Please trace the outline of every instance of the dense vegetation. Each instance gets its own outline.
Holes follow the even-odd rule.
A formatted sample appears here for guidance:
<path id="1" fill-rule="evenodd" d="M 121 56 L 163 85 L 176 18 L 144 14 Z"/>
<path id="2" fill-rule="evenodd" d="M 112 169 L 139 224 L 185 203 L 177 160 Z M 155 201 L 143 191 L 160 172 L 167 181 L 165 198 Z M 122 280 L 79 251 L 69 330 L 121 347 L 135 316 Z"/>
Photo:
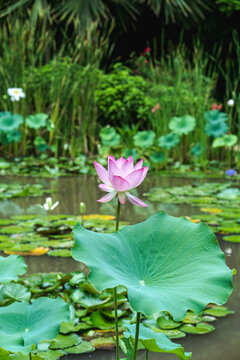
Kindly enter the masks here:
<path id="1" fill-rule="evenodd" d="M 105 156 L 109 152 L 119 155 L 123 152 L 136 158 L 141 156 L 154 168 L 158 169 L 180 164 L 189 164 L 194 167 L 206 169 L 210 165 L 230 167 L 239 166 L 239 109 L 240 105 L 238 67 L 236 53 L 240 59 L 240 41 L 237 31 L 230 32 L 228 58 L 221 42 L 210 51 L 201 38 L 207 23 L 211 32 L 211 18 L 216 12 L 216 23 L 222 15 L 227 19 L 235 16 L 239 9 L 239 1 L 223 1 L 209 2 L 198 0 L 192 5 L 187 0 L 157 1 L 77 1 L 62 2 L 25 0 L 0 2 L 0 21 L 1 26 L 0 41 L 0 132 L 1 154 L 5 157 L 47 154 L 49 156 L 68 156 L 75 158 L 81 156 Z M 150 41 L 150 47 L 142 42 L 141 51 L 129 51 L 127 60 L 116 58 L 116 45 L 122 35 L 115 37 L 120 27 L 120 35 L 129 30 L 129 19 L 137 24 L 147 6 L 158 21 L 164 19 L 162 27 L 162 40 Z M 176 28 L 188 22 L 188 29 L 172 42 L 171 35 L 163 30 L 173 23 Z M 8 88 L 22 88 L 26 96 L 19 101 L 12 101 L 7 94 Z M 184 35 L 190 29 L 194 30 L 197 22 L 201 31 L 190 47 Z"/>

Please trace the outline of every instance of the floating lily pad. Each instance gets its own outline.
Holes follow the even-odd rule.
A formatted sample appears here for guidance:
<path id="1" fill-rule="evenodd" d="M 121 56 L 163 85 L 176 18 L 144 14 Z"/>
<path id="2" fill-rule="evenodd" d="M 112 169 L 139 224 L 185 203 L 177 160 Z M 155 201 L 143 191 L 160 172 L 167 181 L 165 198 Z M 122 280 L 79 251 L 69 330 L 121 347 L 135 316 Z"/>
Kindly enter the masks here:
<path id="1" fill-rule="evenodd" d="M 66 354 L 64 351 L 58 350 L 50 350 L 46 351 L 38 351 L 37 354 L 42 358 L 40 359 L 53 360 L 57 360 Z M 35 360 L 33 356 L 32 355 L 32 359 Z"/>
<path id="2" fill-rule="evenodd" d="M 69 348 L 65 349 L 66 352 L 70 354 L 79 354 L 91 352 L 95 350 L 95 347 L 89 342 L 83 341 L 83 342 L 79 344 L 76 346 Z"/>
<path id="3" fill-rule="evenodd" d="M 177 322 L 172 319 L 168 314 L 166 314 L 161 316 L 157 319 L 157 323 L 160 328 L 165 330 L 174 329 L 180 327 L 182 325 L 181 322 Z"/>
<path id="4" fill-rule="evenodd" d="M 112 338 L 107 337 L 105 338 L 97 338 L 90 341 L 91 344 L 94 348 L 99 349 L 103 349 L 110 350 L 115 348 L 116 344 L 115 345 L 115 340 Z"/>
<path id="5" fill-rule="evenodd" d="M 47 253 L 49 256 L 62 257 L 70 257 L 72 256 L 70 251 L 66 249 L 58 249 L 56 250 L 52 250 Z"/>
<path id="6" fill-rule="evenodd" d="M 234 235 L 230 236 L 224 236 L 223 239 L 224 241 L 233 242 L 239 243 L 240 241 L 240 235 Z"/>
<path id="7" fill-rule="evenodd" d="M 195 326 L 191 324 L 185 324 L 181 326 L 180 330 L 186 332 L 186 333 L 197 334 L 205 334 L 213 331 L 215 328 L 211 325 L 207 323 L 199 323 Z"/>
<path id="8" fill-rule="evenodd" d="M 205 309 L 203 313 L 211 316 L 222 317 L 226 316 L 227 315 L 234 314 L 234 311 L 230 310 L 226 307 L 212 307 L 208 309 Z"/>
<path id="9" fill-rule="evenodd" d="M 226 189 L 217 194 L 217 197 L 220 199 L 232 200 L 239 199 L 240 201 L 240 190 L 236 188 L 228 188 L 230 189 Z"/>
<path id="10" fill-rule="evenodd" d="M 50 349 L 64 349 L 69 348 L 82 342 L 82 338 L 76 334 L 67 335 L 63 335 L 59 334 L 54 340 L 52 340 L 50 347 Z"/>

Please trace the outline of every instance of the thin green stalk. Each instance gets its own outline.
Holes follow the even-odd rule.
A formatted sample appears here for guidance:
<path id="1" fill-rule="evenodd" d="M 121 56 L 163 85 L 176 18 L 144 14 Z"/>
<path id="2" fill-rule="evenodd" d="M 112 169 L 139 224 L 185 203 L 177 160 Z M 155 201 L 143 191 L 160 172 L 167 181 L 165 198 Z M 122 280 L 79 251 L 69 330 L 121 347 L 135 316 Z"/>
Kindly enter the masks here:
<path id="1" fill-rule="evenodd" d="M 32 360 L 32 356 L 30 352 L 29 355 L 29 360 Z"/>
<path id="2" fill-rule="evenodd" d="M 116 343 L 116 360 L 118 360 L 120 359 L 119 348 L 119 336 L 118 321 L 117 304 L 117 287 L 115 287 L 114 290 L 114 305 L 115 321 L 115 325 Z M 120 214 L 121 205 L 118 199 L 117 215 L 116 216 L 116 230 L 117 232 L 119 228 Z"/>
<path id="3" fill-rule="evenodd" d="M 146 360 L 150 359 L 149 358 L 149 352 L 150 351 L 146 350 Z"/>
<path id="4" fill-rule="evenodd" d="M 119 336 L 118 321 L 117 304 L 117 287 L 115 287 L 114 290 L 114 305 L 115 321 L 115 326 L 116 342 L 116 360 L 118 360 L 120 359 L 119 350 Z"/>
<path id="5" fill-rule="evenodd" d="M 120 203 L 118 199 L 117 215 L 116 216 L 116 230 L 117 232 L 119 228 L 120 214 L 121 203 Z"/>
<path id="6" fill-rule="evenodd" d="M 134 350 L 134 355 L 133 360 L 136 360 L 137 358 L 137 351 L 138 343 L 139 333 L 140 317 L 140 312 L 137 312 L 136 325 L 135 339 Z"/>

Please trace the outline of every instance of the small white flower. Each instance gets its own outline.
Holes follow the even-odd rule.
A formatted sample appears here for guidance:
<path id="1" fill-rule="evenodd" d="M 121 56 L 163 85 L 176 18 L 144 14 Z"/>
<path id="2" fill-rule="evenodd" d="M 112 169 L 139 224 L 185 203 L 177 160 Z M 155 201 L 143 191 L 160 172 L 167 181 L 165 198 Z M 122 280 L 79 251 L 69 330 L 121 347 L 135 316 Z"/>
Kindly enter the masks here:
<path id="1" fill-rule="evenodd" d="M 11 101 L 20 101 L 20 98 L 25 98 L 25 93 L 24 93 L 22 88 L 9 88 L 7 91 L 7 92 L 10 97 Z"/>
<path id="2" fill-rule="evenodd" d="M 229 107 L 233 107 L 234 105 L 234 100 L 233 99 L 229 99 L 227 102 L 227 104 Z"/>
<path id="3" fill-rule="evenodd" d="M 49 198 L 46 198 L 46 200 L 43 206 L 41 205 L 39 205 L 47 211 L 51 211 L 55 209 L 59 204 L 59 201 L 58 201 L 53 204 L 52 198 L 51 197 L 47 197 Z"/>

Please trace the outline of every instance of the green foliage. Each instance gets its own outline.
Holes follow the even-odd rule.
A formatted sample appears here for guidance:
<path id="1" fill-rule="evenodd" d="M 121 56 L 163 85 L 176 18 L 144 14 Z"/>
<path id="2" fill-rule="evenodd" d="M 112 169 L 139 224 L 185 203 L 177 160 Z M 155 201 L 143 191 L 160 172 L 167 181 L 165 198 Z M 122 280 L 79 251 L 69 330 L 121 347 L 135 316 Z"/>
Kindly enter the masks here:
<path id="1" fill-rule="evenodd" d="M 150 86 L 150 85 L 145 79 L 140 76 L 133 76 L 130 69 L 119 63 L 113 66 L 114 67 L 110 74 L 106 74 L 100 73 L 99 82 L 96 92 L 96 98 L 98 106 L 104 118 L 109 120 L 112 124 L 116 125 L 129 123 L 136 122 L 136 115 L 138 118 L 138 108 L 141 107 L 144 102 L 146 91 Z"/>
<path id="2" fill-rule="evenodd" d="M 30 128 L 32 128 L 36 130 L 42 127 L 46 127 L 47 123 L 48 115 L 44 113 L 38 113 L 40 114 L 31 115 L 27 116 L 26 119 L 26 125 Z"/>
<path id="3" fill-rule="evenodd" d="M 166 335 L 160 333 L 156 333 L 152 330 L 145 327 L 144 325 L 140 324 L 139 333 L 139 342 L 143 345 L 146 350 L 153 352 L 174 354 L 180 358 L 178 359 L 184 360 L 191 359 L 191 353 L 184 353 L 184 349 L 181 345 L 171 342 Z M 128 331 L 124 333 L 124 337 L 129 338 L 135 339 L 135 325 L 127 325 Z"/>
<path id="4" fill-rule="evenodd" d="M 238 139 L 236 135 L 232 135 L 228 134 L 230 135 L 225 135 L 222 137 L 214 139 L 212 146 L 214 148 L 221 147 L 225 147 L 230 148 L 234 146 L 237 142 Z"/>
<path id="5" fill-rule="evenodd" d="M 207 226 L 202 223 L 196 225 L 186 219 L 170 217 L 163 212 L 159 212 L 142 223 L 124 227 L 119 233 L 103 234 L 88 231 L 79 225 L 74 229 L 75 243 L 72 252 L 73 258 L 84 263 L 90 267 L 89 281 L 100 291 L 120 285 L 124 285 L 127 289 L 130 304 L 134 310 L 149 315 L 164 310 L 172 314 L 176 321 L 183 319 L 188 309 L 191 309 L 198 314 L 209 301 L 219 304 L 225 303 L 232 290 L 232 272 L 225 264 L 224 255 L 220 249 L 214 235 Z M 186 287 L 191 288 L 191 293 L 185 291 Z M 108 258 L 104 257 L 107 252 Z M 206 273 L 206 263 L 208 268 Z M 136 257 L 135 253 L 140 254 Z"/>
<path id="6" fill-rule="evenodd" d="M 228 129 L 229 128 L 227 123 L 228 117 L 226 113 L 221 112 L 218 110 L 211 110 L 213 111 L 208 111 L 204 113 L 204 119 L 206 124 L 205 127 L 205 131 L 208 135 L 213 137 L 216 138 L 225 135 Z"/>
<path id="7" fill-rule="evenodd" d="M 108 126 L 101 128 L 100 134 L 99 134 L 103 145 L 105 146 L 112 147 L 119 145 L 121 141 L 120 135 L 115 132 L 117 131 L 113 128 Z"/>
<path id="8" fill-rule="evenodd" d="M 240 1 L 238 0 L 216 0 L 217 5 L 218 4 L 221 11 L 227 13 L 225 14 L 230 15 L 235 11 L 239 11 L 240 9 Z"/>
<path id="9" fill-rule="evenodd" d="M 11 255 L 10 256 L 3 258 L 5 257 L 0 257 L 0 283 L 4 284 L 8 283 L 13 280 L 17 281 L 18 277 L 18 275 L 22 275 L 26 272 L 27 268 L 27 266 L 24 261 L 24 260 L 21 256 Z"/>
<path id="10" fill-rule="evenodd" d="M 0 331 L 1 335 L 0 340 L 0 346 L 9 351 L 16 352 L 29 353 L 33 348 L 37 346 L 40 341 L 53 338 L 58 334 L 61 322 L 69 320 L 69 306 L 60 298 L 55 299 L 43 298 L 39 298 L 31 304 L 25 302 L 19 303 L 14 303 L 7 307 L 0 308 Z"/>
<path id="11" fill-rule="evenodd" d="M 158 145 L 163 148 L 168 150 L 176 146 L 180 141 L 180 137 L 175 133 L 170 133 L 164 136 L 161 136 L 158 140 Z"/>
<path id="12" fill-rule="evenodd" d="M 152 147 L 155 141 L 155 138 L 156 136 L 154 132 L 150 130 L 146 131 L 140 131 L 135 134 L 133 138 L 134 144 L 135 146 L 140 148 L 147 149 Z"/>
<path id="13" fill-rule="evenodd" d="M 181 135 L 185 134 L 186 135 L 193 131 L 196 125 L 196 121 L 194 117 L 187 115 L 185 115 L 181 117 L 175 117 L 171 119 L 169 125 L 169 129 L 173 131 L 175 133 L 181 136 Z"/>

